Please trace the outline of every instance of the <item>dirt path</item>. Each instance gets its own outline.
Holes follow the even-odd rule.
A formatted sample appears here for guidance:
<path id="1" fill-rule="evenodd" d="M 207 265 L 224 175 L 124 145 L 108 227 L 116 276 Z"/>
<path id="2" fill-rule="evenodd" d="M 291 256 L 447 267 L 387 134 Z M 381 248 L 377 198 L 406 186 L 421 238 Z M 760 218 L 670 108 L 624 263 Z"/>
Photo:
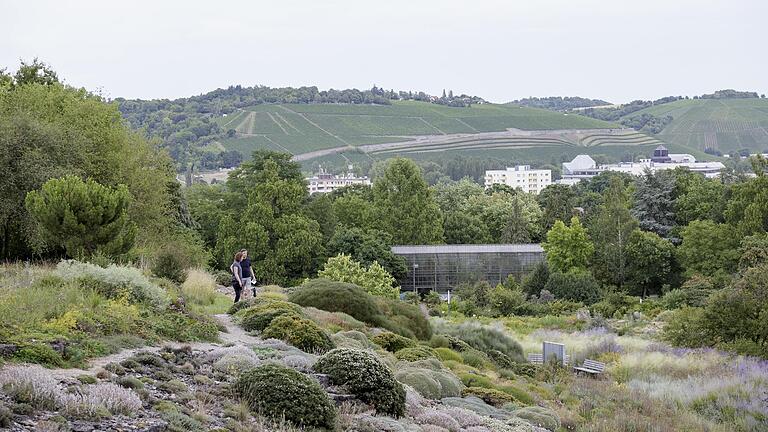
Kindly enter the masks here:
<path id="1" fill-rule="evenodd" d="M 261 342 L 259 338 L 249 335 L 241 328 L 233 323 L 231 317 L 226 314 L 218 314 L 213 317 L 225 327 L 227 331 L 218 333 L 221 343 L 195 342 L 186 343 L 172 342 L 167 342 L 159 346 L 149 346 L 125 350 L 105 357 L 101 357 L 90 360 L 87 369 L 50 369 L 51 375 L 59 379 L 72 378 L 85 374 L 93 375 L 100 369 L 110 363 L 114 362 L 118 363 L 142 351 L 158 353 L 164 346 L 179 347 L 189 345 L 193 350 L 208 351 L 226 344 L 235 344 L 252 345 Z"/>

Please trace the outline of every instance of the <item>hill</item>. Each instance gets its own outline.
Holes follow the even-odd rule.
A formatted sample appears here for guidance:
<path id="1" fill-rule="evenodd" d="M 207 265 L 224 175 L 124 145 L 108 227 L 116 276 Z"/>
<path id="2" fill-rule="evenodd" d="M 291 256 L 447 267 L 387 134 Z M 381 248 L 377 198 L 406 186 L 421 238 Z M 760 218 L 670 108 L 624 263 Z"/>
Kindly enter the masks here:
<path id="1" fill-rule="evenodd" d="M 558 111 L 565 111 L 583 108 L 608 106 L 612 103 L 598 99 L 592 99 L 580 97 L 557 97 L 531 97 L 513 101 L 506 105 L 513 105 L 540 108 Z"/>
<path id="2" fill-rule="evenodd" d="M 236 150 L 246 154 L 255 149 L 262 148 L 284 151 L 297 155 L 331 149 L 348 150 L 367 145 L 411 141 L 418 137 L 447 137 L 457 134 L 468 135 L 504 131 L 511 128 L 523 131 L 542 130 L 602 129 L 616 127 L 613 123 L 571 114 L 565 114 L 539 109 L 503 105 L 481 104 L 459 108 L 414 101 L 396 101 L 389 105 L 310 104 L 268 104 L 251 106 L 217 120 L 223 129 L 234 129 L 236 136 L 218 141 L 223 148 Z M 475 141 L 484 141 L 482 136 Z M 536 140 L 527 142 L 536 145 Z"/>
<path id="3" fill-rule="evenodd" d="M 719 152 L 726 154 L 746 149 L 749 153 L 768 151 L 768 98 L 734 98 L 732 99 L 683 99 L 653 106 L 625 115 L 622 119 L 648 114 L 657 117 L 671 116 L 672 120 L 656 136 L 660 139 L 670 143 L 686 146 L 710 152 Z"/>

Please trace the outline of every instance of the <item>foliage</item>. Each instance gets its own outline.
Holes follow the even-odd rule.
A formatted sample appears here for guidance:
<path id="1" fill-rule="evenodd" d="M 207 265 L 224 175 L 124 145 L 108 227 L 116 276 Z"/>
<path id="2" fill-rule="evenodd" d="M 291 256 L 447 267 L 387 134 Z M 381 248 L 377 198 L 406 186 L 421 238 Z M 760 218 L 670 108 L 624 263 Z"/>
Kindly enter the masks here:
<path id="1" fill-rule="evenodd" d="M 515 410 L 514 415 L 529 421 L 532 425 L 540 427 L 553 432 L 560 428 L 560 417 L 553 411 L 544 407 L 534 406 L 528 406 Z"/>
<path id="2" fill-rule="evenodd" d="M 419 307 L 402 301 L 376 297 L 374 300 L 377 306 L 387 319 L 382 324 L 383 327 L 393 332 L 409 338 L 416 338 L 422 340 L 428 340 L 432 335 L 432 328 L 428 319 L 422 312 Z"/>
<path id="3" fill-rule="evenodd" d="M 715 222 L 723 221 L 724 196 L 725 187 L 720 179 L 709 179 L 697 173 L 685 172 L 678 172 L 676 177 L 674 210 L 677 224 L 683 227 L 696 220 L 711 220 Z"/>
<path id="4" fill-rule="evenodd" d="M 730 225 L 720 224 L 707 220 L 697 221 L 692 222 L 682 230 L 682 243 L 677 249 L 677 258 L 689 276 L 696 273 L 706 276 L 719 276 L 732 273 L 736 268 L 739 257 L 738 247 L 739 243 L 739 238 L 735 231 Z"/>
<path id="5" fill-rule="evenodd" d="M 519 362 L 523 362 L 523 350 L 519 343 L 514 340 L 502 331 L 496 328 L 482 325 L 476 322 L 468 321 L 457 325 L 439 325 L 438 330 L 442 333 L 455 337 L 472 347 L 486 354 L 494 350 L 504 354 L 514 361 Z"/>
<path id="6" fill-rule="evenodd" d="M 548 266 L 553 271 L 562 272 L 566 272 L 572 269 L 585 269 L 595 249 L 586 231 L 582 226 L 578 218 L 574 216 L 571 219 L 570 227 L 566 227 L 562 221 L 556 221 L 553 227 L 548 231 L 546 241 L 542 246 L 546 252 Z"/>
<path id="7" fill-rule="evenodd" d="M 522 288 L 527 295 L 539 295 L 543 289 L 544 289 L 549 278 L 549 269 L 546 261 L 541 261 L 535 265 L 535 267 L 524 277 L 522 284 Z"/>
<path id="8" fill-rule="evenodd" d="M 163 248 L 158 254 L 152 266 L 152 272 L 155 276 L 165 278 L 177 283 L 183 282 L 186 269 L 174 250 Z"/>
<path id="9" fill-rule="evenodd" d="M 311 352 L 324 352 L 332 349 L 334 345 L 327 333 L 311 320 L 306 319 L 290 314 L 283 314 L 271 320 L 271 322 L 262 333 L 262 337 L 280 339 L 304 351 Z"/>
<path id="10" fill-rule="evenodd" d="M 474 396 L 478 397 L 490 405 L 499 407 L 506 404 L 515 402 L 514 396 L 493 388 L 477 387 L 468 387 L 462 390 L 462 396 Z"/>
<path id="11" fill-rule="evenodd" d="M 76 280 L 108 298 L 116 299 L 127 297 L 131 302 L 144 303 L 156 309 L 160 309 L 167 305 L 167 296 L 163 289 L 151 282 L 136 268 L 113 265 L 104 268 L 91 264 L 74 261 L 61 261 L 57 266 L 55 274 L 63 279 Z"/>
<path id="12" fill-rule="evenodd" d="M 411 386 L 422 396 L 428 399 L 438 400 L 447 397 L 453 397 L 460 396 L 463 385 L 458 378 L 448 371 L 444 370 L 432 370 L 427 368 L 411 367 L 408 366 L 398 369 L 395 375 L 397 380 L 401 383 Z"/>
<path id="13" fill-rule="evenodd" d="M 675 223 L 674 195 L 676 180 L 674 172 L 669 170 L 665 170 L 655 173 L 647 172 L 635 181 L 634 202 L 631 210 L 632 216 L 638 220 L 640 229 L 647 232 L 652 232 L 663 238 L 667 238 Z"/>
<path id="14" fill-rule="evenodd" d="M 376 179 L 373 185 L 373 201 L 378 222 L 382 229 L 391 235 L 394 243 L 399 244 L 430 244 L 440 242 L 443 237 L 442 216 L 430 190 L 423 178 L 419 167 L 409 159 L 398 158 L 389 161 L 382 177 Z"/>
<path id="15" fill-rule="evenodd" d="M 445 240 L 447 244 L 483 244 L 492 243 L 490 233 L 487 227 L 483 221 L 479 216 L 467 213 L 463 211 L 444 211 L 444 221 L 443 221 Z"/>
<path id="16" fill-rule="evenodd" d="M 431 348 L 427 346 L 421 345 L 416 346 L 404 348 L 399 350 L 395 353 L 395 357 L 399 360 L 413 362 L 426 359 L 438 357 L 437 353 Z"/>
<path id="17" fill-rule="evenodd" d="M 372 338 L 373 342 L 388 351 L 394 353 L 405 348 L 410 348 L 415 346 L 416 344 L 414 340 L 407 338 L 391 332 L 383 332 Z"/>
<path id="18" fill-rule="evenodd" d="M 663 284 L 668 283 L 671 275 L 675 249 L 671 242 L 652 232 L 647 232 L 636 229 L 631 234 L 626 245 L 627 269 L 627 282 L 631 289 L 631 294 L 640 295 L 644 298 L 648 295 L 661 294 Z"/>
<path id="19" fill-rule="evenodd" d="M 757 156 L 752 158 L 755 177 L 732 185 L 730 189 L 731 195 L 724 213 L 725 221 L 737 228 L 738 233 L 743 236 L 768 232 L 768 177 L 765 173 L 765 169 L 768 164 L 762 156 Z"/>
<path id="20" fill-rule="evenodd" d="M 258 297 L 253 306 L 249 307 L 241 312 L 237 313 L 241 327 L 247 331 L 263 331 L 268 327 L 275 318 L 284 315 L 302 316 L 301 308 L 296 305 L 296 304 L 284 301 Z"/>
<path id="21" fill-rule="evenodd" d="M 45 182 L 39 191 L 32 191 L 27 194 L 25 204 L 30 215 L 40 226 L 44 233 L 44 239 L 57 247 L 63 247 L 70 257 L 90 256 L 98 251 L 112 255 L 118 255 L 126 252 L 133 244 L 135 227 L 130 223 L 127 212 L 131 197 L 127 187 L 121 184 L 116 190 L 104 186 L 91 179 L 84 181 L 72 174 L 59 179 L 52 179 Z"/>
<path id="22" fill-rule="evenodd" d="M 339 348 L 327 353 L 318 360 L 314 367 L 317 372 L 328 374 L 334 384 L 346 386 L 349 390 L 364 402 L 373 406 L 377 412 L 395 417 L 403 417 L 405 410 L 405 391 L 402 386 L 395 378 L 392 372 L 372 353 L 353 349 Z"/>
<path id="23" fill-rule="evenodd" d="M 397 298 L 400 289 L 392 286 L 396 281 L 384 268 L 375 261 L 366 269 L 358 262 L 353 260 L 347 255 L 341 254 L 335 257 L 329 258 L 322 270 L 318 272 L 318 277 L 336 281 L 354 284 L 364 289 L 371 295 L 393 298 Z"/>
<path id="24" fill-rule="evenodd" d="M 492 310 L 496 316 L 506 316 L 514 314 L 517 308 L 525 302 L 526 297 L 518 285 L 511 288 L 498 283 L 498 285 L 490 291 L 489 296 L 490 305 Z"/>
<path id="25" fill-rule="evenodd" d="M 215 303 L 216 293 L 215 289 L 216 283 L 212 275 L 201 269 L 191 269 L 187 271 L 186 278 L 181 287 L 181 292 L 185 299 L 189 302 L 200 305 L 209 305 Z"/>
<path id="26" fill-rule="evenodd" d="M 373 326 L 381 326 L 384 321 L 384 317 L 374 301 L 374 297 L 356 285 L 348 283 L 332 281 L 327 279 L 313 279 L 306 282 L 289 295 L 289 301 L 304 306 L 309 306 L 331 312 L 342 312 Z"/>
<path id="27" fill-rule="evenodd" d="M 234 385 L 235 392 L 247 402 L 252 410 L 275 419 L 284 418 L 298 426 L 307 427 L 324 427 L 330 429 L 334 428 L 336 417 L 336 412 L 332 402 L 319 384 L 309 377 L 286 367 L 274 364 L 263 365 L 242 373 Z"/>
<path id="28" fill-rule="evenodd" d="M 4 369 L 0 374 L 0 387 L 7 394 L 17 402 L 28 403 L 38 408 L 49 409 L 55 409 L 59 407 L 63 396 L 61 391 L 58 387 L 58 383 L 42 368 L 38 366 L 12 366 Z"/>
<path id="29" fill-rule="evenodd" d="M 370 266 L 376 261 L 397 280 L 408 274 L 404 258 L 396 255 L 391 251 L 392 237 L 383 231 L 372 229 L 364 230 L 360 228 L 350 228 L 343 225 L 337 227 L 327 246 L 328 253 L 332 256 L 342 254 L 349 255 L 351 259 L 358 262 L 363 266 Z M 334 203 L 339 202 L 340 197 Z"/>
<path id="30" fill-rule="evenodd" d="M 551 184 L 542 190 L 536 198 L 542 209 L 542 225 L 545 230 L 550 230 L 558 220 L 563 221 L 569 220 L 573 216 L 574 208 L 576 205 L 576 194 L 570 186 L 558 184 Z"/>
<path id="31" fill-rule="evenodd" d="M 585 271 L 572 271 L 567 273 L 555 272 L 551 273 L 547 283 L 544 288 L 553 294 L 558 299 L 563 299 L 592 304 L 599 300 L 601 293 L 599 284 L 591 274 Z"/>
<path id="32" fill-rule="evenodd" d="M 626 313 L 634 311 L 640 304 L 640 298 L 626 295 L 619 292 L 607 293 L 601 301 L 592 305 L 591 310 L 595 313 L 607 318 L 622 318 Z"/>
<path id="33" fill-rule="evenodd" d="M 739 269 L 744 270 L 750 267 L 757 267 L 768 263 L 768 234 L 764 233 L 745 237 L 741 242 L 739 250 L 740 254 L 739 265 L 738 264 Z"/>

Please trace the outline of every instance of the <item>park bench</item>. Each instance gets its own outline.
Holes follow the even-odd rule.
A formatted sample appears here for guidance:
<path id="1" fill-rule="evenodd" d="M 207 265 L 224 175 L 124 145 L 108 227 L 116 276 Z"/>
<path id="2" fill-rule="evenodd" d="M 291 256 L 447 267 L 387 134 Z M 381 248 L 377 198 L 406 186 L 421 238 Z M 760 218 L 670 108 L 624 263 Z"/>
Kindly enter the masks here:
<path id="1" fill-rule="evenodd" d="M 578 373 L 583 372 L 587 373 L 591 375 L 595 375 L 602 374 L 605 370 L 606 364 L 601 362 L 596 361 L 594 360 L 586 359 L 581 366 L 574 366 L 574 370 Z"/>
<path id="2" fill-rule="evenodd" d="M 543 364 L 543 354 L 537 353 L 529 353 L 527 356 L 528 362 L 535 364 Z M 569 364 L 569 357 L 566 353 L 564 361 L 565 365 Z"/>

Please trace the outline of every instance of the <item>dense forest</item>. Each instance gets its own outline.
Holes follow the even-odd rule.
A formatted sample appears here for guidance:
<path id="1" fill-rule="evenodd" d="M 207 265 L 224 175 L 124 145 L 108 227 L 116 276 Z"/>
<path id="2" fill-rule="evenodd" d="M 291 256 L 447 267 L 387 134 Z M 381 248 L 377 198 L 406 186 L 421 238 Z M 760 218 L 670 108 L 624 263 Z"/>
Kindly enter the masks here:
<path id="1" fill-rule="evenodd" d="M 557 111 L 567 111 L 580 108 L 611 105 L 611 103 L 603 100 L 578 97 L 531 97 L 509 102 L 509 104 L 537 108 L 547 109 Z"/>

